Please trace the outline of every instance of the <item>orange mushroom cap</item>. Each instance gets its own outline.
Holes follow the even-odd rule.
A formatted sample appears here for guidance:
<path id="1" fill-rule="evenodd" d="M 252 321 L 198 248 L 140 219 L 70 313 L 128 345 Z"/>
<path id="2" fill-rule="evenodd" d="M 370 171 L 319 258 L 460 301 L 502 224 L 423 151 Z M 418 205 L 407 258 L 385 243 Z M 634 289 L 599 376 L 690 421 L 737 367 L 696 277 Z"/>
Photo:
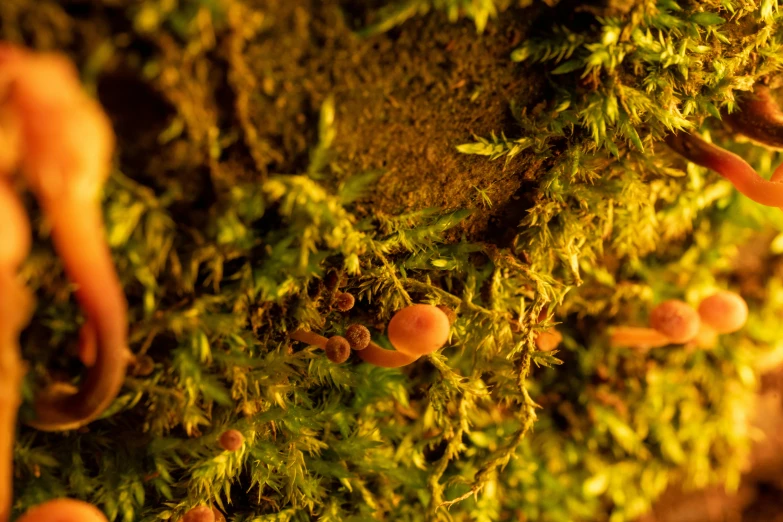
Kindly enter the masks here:
<path id="1" fill-rule="evenodd" d="M 215 522 L 215 514 L 213 510 L 206 506 L 202 505 L 191 509 L 184 515 L 180 522 Z"/>
<path id="2" fill-rule="evenodd" d="M 672 343 L 684 343 L 689 341 L 697 335 L 699 330 L 700 322 L 699 314 L 689 305 L 683 301 L 675 300 L 668 300 L 661 303 L 654 308 L 650 315 L 650 326 L 668 337 Z"/>
<path id="3" fill-rule="evenodd" d="M 417 357 L 431 353 L 442 347 L 448 340 L 450 327 L 448 316 L 441 310 L 435 306 L 426 304 L 414 304 L 400 310 L 393 316 L 388 325 L 388 339 L 398 352 Z"/>
<path id="4" fill-rule="evenodd" d="M 235 429 L 229 429 L 222 433 L 219 438 L 219 444 L 222 449 L 232 452 L 239 450 L 244 442 L 244 437 L 241 432 Z"/>
<path id="5" fill-rule="evenodd" d="M 48 501 L 29 510 L 16 522 L 107 522 L 107 519 L 99 509 L 93 505 L 79 500 L 65 498 Z"/>
<path id="6" fill-rule="evenodd" d="M 709 325 L 718 333 L 722 334 L 735 332 L 742 328 L 746 322 L 748 317 L 748 308 L 744 299 L 739 295 L 735 293 L 726 291 L 720 291 L 706 298 L 700 303 L 698 311 L 702 321 Z"/>

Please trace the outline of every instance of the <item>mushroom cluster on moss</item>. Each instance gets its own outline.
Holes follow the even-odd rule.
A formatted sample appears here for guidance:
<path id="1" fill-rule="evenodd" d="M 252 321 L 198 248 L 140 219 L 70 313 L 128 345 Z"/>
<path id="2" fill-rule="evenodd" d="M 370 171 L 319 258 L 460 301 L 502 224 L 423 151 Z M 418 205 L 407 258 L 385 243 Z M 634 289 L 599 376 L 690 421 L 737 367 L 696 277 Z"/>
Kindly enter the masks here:
<path id="1" fill-rule="evenodd" d="M 612 330 L 610 343 L 614 346 L 620 346 L 644 349 L 656 348 L 672 344 L 690 344 L 701 347 L 708 347 L 714 345 L 718 334 L 731 333 L 740 330 L 747 320 L 748 314 L 747 304 L 742 297 L 735 293 L 727 291 L 719 291 L 702 300 L 697 310 L 680 300 L 668 300 L 659 304 L 651 311 L 649 319 L 650 328 L 627 326 L 616 327 Z"/>
<path id="2" fill-rule="evenodd" d="M 348 327 L 344 336 L 334 336 L 327 338 L 309 331 L 299 329 L 288 336 L 292 339 L 325 349 L 328 359 L 340 364 L 349 358 L 352 349 L 364 361 L 381 367 L 396 368 L 410 364 L 422 356 L 431 353 L 445 345 L 448 339 L 451 323 L 448 316 L 437 306 L 425 304 L 415 304 L 405 307 L 394 314 L 387 327 L 387 336 L 395 350 L 387 350 L 370 341 L 370 333 L 365 326 L 355 324 Z"/>

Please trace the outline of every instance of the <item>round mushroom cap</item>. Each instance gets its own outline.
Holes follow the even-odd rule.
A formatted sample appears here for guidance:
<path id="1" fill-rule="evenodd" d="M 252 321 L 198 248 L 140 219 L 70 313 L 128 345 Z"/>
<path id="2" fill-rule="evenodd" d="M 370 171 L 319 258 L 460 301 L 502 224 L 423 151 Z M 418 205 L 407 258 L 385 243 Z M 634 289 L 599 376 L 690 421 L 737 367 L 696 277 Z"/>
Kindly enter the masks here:
<path id="1" fill-rule="evenodd" d="M 365 349 L 369 344 L 371 339 L 371 335 L 369 331 L 365 326 L 358 324 L 351 324 L 346 330 L 344 336 L 349 343 L 352 349 L 359 351 Z"/>
<path id="2" fill-rule="evenodd" d="M 693 339 L 698 333 L 700 325 L 700 321 L 699 314 L 689 305 L 683 301 L 675 300 L 668 300 L 661 303 L 654 308 L 650 315 L 650 326 L 668 337 L 672 343 L 684 343 Z"/>
<path id="3" fill-rule="evenodd" d="M 746 322 L 748 317 L 748 309 L 747 304 L 741 296 L 735 293 L 727 291 L 720 291 L 706 298 L 700 303 L 698 311 L 702 321 L 709 325 L 718 333 L 722 334 L 735 332 L 742 328 Z"/>
<path id="4" fill-rule="evenodd" d="M 339 293 L 335 296 L 334 305 L 339 311 L 344 312 L 351 310 L 354 307 L 355 301 L 353 294 L 343 292 Z"/>
<path id="5" fill-rule="evenodd" d="M 180 522 L 215 522 L 215 516 L 213 510 L 206 506 L 202 505 L 191 509 L 184 515 Z"/>
<path id="6" fill-rule="evenodd" d="M 446 314 L 435 306 L 424 304 L 414 304 L 400 310 L 393 316 L 388 325 L 388 336 L 389 340 L 396 350 L 402 353 L 414 356 L 421 356 L 434 352 L 443 346 L 448 340 L 450 327 L 449 320 Z"/>
<path id="7" fill-rule="evenodd" d="M 59 522 L 79 521 L 80 522 L 107 522 L 107 518 L 103 514 L 96 506 L 79 500 L 64 498 L 60 498 L 46 502 L 27 511 L 17 522 L 38 522 L 42 521 Z"/>
<path id="8" fill-rule="evenodd" d="M 220 435 L 219 442 L 220 447 L 227 451 L 237 451 L 242 445 L 244 441 L 244 437 L 241 432 L 235 429 L 228 429 Z"/>
<path id="9" fill-rule="evenodd" d="M 535 343 L 538 350 L 545 352 L 551 351 L 557 348 L 563 339 L 562 334 L 556 329 L 552 328 L 538 333 L 535 338 Z"/>
<path id="10" fill-rule="evenodd" d="M 349 358 L 351 351 L 351 347 L 347 339 L 341 336 L 334 336 L 329 338 L 326 344 L 325 351 L 328 359 L 333 363 L 340 364 L 344 362 Z"/>

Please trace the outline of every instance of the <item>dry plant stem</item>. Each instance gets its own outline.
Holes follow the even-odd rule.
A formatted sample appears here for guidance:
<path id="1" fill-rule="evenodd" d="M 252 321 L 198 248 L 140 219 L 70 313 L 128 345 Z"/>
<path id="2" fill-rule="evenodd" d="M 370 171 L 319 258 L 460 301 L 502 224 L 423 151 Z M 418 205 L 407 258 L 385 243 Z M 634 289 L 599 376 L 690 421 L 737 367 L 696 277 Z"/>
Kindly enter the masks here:
<path id="1" fill-rule="evenodd" d="M 734 131 L 765 145 L 777 148 L 783 148 L 783 113 L 778 105 L 771 95 L 768 87 L 763 85 L 757 85 L 752 94 L 745 95 L 738 104 L 739 110 L 733 113 L 723 115 L 723 120 L 729 124 Z"/>
<path id="2" fill-rule="evenodd" d="M 673 343 L 668 337 L 654 329 L 650 328 L 622 326 L 616 327 L 612 330 L 610 344 L 617 347 L 624 347 L 644 349 L 659 348 Z"/>
<path id="3" fill-rule="evenodd" d="M 396 368 L 405 366 L 419 359 L 419 356 L 408 355 L 398 351 L 387 350 L 370 341 L 368 347 L 355 353 L 366 362 L 385 368 Z"/>
<path id="4" fill-rule="evenodd" d="M 115 272 L 108 245 L 105 243 L 100 211 L 95 203 L 88 203 L 65 199 L 55 202 L 44 202 L 44 210 L 54 225 L 52 235 L 55 247 L 62 259 L 69 278 L 78 285 L 76 296 L 86 315 L 90 329 L 94 329 L 97 342 L 97 350 L 84 382 L 76 394 L 59 391 L 54 393 L 43 393 L 36 398 L 35 407 L 37 418 L 29 424 L 39 429 L 50 431 L 75 429 L 92 421 L 109 406 L 120 390 L 130 358 L 130 353 L 127 346 L 127 307 L 121 284 Z"/>
<path id="5" fill-rule="evenodd" d="M 745 161 L 739 156 L 705 141 L 695 135 L 683 133 L 669 135 L 666 139 L 666 143 L 673 149 L 688 160 L 699 165 L 713 170 L 731 182 L 739 192 L 757 202 L 768 206 L 783 207 L 783 183 L 776 182 L 783 173 L 769 180 L 763 178 Z"/>

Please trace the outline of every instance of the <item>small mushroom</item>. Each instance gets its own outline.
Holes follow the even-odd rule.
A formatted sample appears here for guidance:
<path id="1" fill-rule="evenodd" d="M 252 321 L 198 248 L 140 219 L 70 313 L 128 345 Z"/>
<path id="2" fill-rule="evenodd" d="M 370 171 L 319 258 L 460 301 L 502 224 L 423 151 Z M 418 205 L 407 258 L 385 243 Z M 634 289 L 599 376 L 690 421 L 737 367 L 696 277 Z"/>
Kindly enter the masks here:
<path id="1" fill-rule="evenodd" d="M 333 362 L 338 364 L 346 361 L 350 355 L 351 347 L 347 340 L 343 337 L 339 336 L 335 336 L 327 338 L 313 332 L 299 329 L 288 335 L 293 340 L 300 341 L 325 350 L 327 357 Z"/>
<path id="2" fill-rule="evenodd" d="M 447 342 L 450 328 L 448 317 L 441 310 L 434 306 L 423 304 L 414 304 L 399 310 L 392 318 L 388 326 L 387 333 L 389 340 L 396 351 L 386 350 L 376 344 L 371 342 L 365 350 L 360 351 L 356 354 L 365 361 L 378 366 L 389 368 L 395 368 L 407 365 L 413 362 L 423 355 L 431 353 L 440 348 Z"/>
<path id="3" fill-rule="evenodd" d="M 340 364 L 346 361 L 350 357 L 351 349 L 350 343 L 344 337 L 338 336 L 334 336 L 329 338 L 324 349 L 327 357 L 330 361 L 336 364 Z"/>
<path id="4" fill-rule="evenodd" d="M 334 307 L 338 310 L 342 312 L 348 311 L 352 309 L 355 303 L 355 299 L 353 295 L 345 292 L 340 293 L 336 294 L 334 302 Z"/>
<path id="5" fill-rule="evenodd" d="M 48 501 L 27 511 L 17 522 L 107 522 L 107 519 L 99 509 L 93 505 L 79 500 L 65 498 Z"/>
<path id="6" fill-rule="evenodd" d="M 739 295 L 735 293 L 726 291 L 720 291 L 702 300 L 697 311 L 702 321 L 708 325 L 716 332 L 720 334 L 724 334 L 736 332 L 744 326 L 748 317 L 748 306 L 744 299 Z"/>
<path id="7" fill-rule="evenodd" d="M 538 333 L 535 338 L 535 343 L 538 350 L 544 352 L 548 352 L 557 348 L 562 341 L 563 338 L 561 333 L 556 328 L 552 328 Z"/>
<path id="8" fill-rule="evenodd" d="M 179 522 L 215 522 L 216 518 L 214 512 L 210 507 L 203 505 L 192 508 L 186 512 Z"/>
<path id="9" fill-rule="evenodd" d="M 244 437 L 241 432 L 235 429 L 229 429 L 222 433 L 219 438 L 219 444 L 222 449 L 232 452 L 239 450 L 244 442 Z"/>
<path id="10" fill-rule="evenodd" d="M 346 330 L 344 334 L 345 339 L 349 342 L 352 350 L 359 351 L 365 349 L 369 344 L 371 340 L 371 336 L 369 331 L 365 326 L 357 324 L 351 324 Z"/>
<path id="11" fill-rule="evenodd" d="M 667 337 L 671 343 L 679 344 L 688 342 L 698 334 L 700 322 L 699 314 L 689 305 L 683 301 L 675 300 L 668 300 L 659 304 L 651 311 L 649 321 L 650 327 L 658 331 Z"/>

